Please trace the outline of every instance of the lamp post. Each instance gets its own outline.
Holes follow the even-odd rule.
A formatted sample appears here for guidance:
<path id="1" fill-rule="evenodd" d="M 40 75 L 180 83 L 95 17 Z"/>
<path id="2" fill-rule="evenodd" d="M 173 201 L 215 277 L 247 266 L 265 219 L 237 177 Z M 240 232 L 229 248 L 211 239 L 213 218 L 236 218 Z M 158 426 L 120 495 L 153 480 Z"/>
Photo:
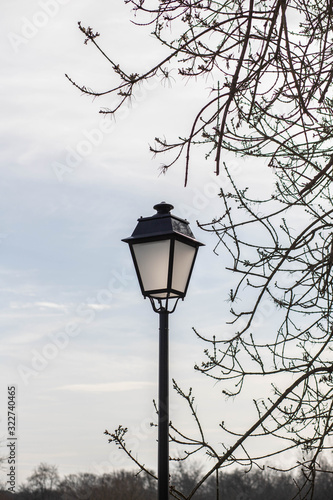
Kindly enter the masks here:
<path id="1" fill-rule="evenodd" d="M 158 212 L 152 216 L 138 219 L 138 223 L 131 237 L 121 240 L 129 244 L 131 253 L 143 297 L 149 297 L 154 311 L 159 313 L 159 385 L 158 408 L 158 500 L 168 500 L 169 496 L 169 372 L 168 324 L 169 314 L 174 312 L 179 299 L 184 299 L 187 291 L 198 249 L 203 244 L 195 239 L 187 221 L 175 216 L 169 212 L 175 207 L 162 201 L 153 208 Z"/>

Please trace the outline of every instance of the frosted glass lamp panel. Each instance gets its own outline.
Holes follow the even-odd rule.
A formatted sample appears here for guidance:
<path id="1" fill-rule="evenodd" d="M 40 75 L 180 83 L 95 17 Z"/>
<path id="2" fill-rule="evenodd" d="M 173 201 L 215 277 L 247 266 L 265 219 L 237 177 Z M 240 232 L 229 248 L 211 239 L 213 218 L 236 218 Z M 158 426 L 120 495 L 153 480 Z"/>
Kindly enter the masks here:
<path id="1" fill-rule="evenodd" d="M 176 298 L 180 295 L 178 294 L 170 292 L 169 294 L 167 291 L 162 293 L 155 293 L 150 295 L 153 296 L 151 297 L 159 299 L 158 298 L 162 299 L 167 298 Z"/>
<path id="2" fill-rule="evenodd" d="M 174 255 L 174 260 L 172 280 L 172 289 L 176 290 L 180 292 L 184 292 L 187 284 L 195 256 L 196 252 L 196 248 L 194 247 L 176 240 L 175 242 Z"/>
<path id="3" fill-rule="evenodd" d="M 133 249 L 144 289 L 144 291 L 165 289 L 167 285 L 169 263 L 170 245 L 170 240 L 162 240 L 160 241 L 134 244 Z"/>

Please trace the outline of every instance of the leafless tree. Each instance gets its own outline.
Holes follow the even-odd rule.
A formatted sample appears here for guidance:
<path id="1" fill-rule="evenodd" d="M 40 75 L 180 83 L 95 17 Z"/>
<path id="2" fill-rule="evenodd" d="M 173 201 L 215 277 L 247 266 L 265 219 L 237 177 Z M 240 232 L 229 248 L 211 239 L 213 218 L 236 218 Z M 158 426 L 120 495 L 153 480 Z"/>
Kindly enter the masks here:
<path id="1" fill-rule="evenodd" d="M 79 24 L 86 43 L 91 42 L 109 62 L 115 73 L 114 86 L 100 91 L 91 90 L 69 78 L 71 82 L 84 93 L 95 97 L 116 94 L 119 99 L 114 109 L 102 109 L 100 113 L 113 114 L 134 94 L 139 83 L 154 77 L 168 78 L 172 69 L 176 69 L 180 78 L 193 80 L 209 75 L 214 83 L 203 106 L 196 110 L 193 102 L 193 123 L 187 134 L 181 131 L 179 139 L 156 139 L 152 152 L 174 154 L 173 159 L 162 166 L 165 173 L 172 165 L 184 163 L 185 185 L 188 181 L 193 154 L 203 154 L 218 175 L 223 174 L 227 180 L 220 192 L 221 214 L 215 221 L 200 221 L 200 227 L 215 234 L 217 239 L 215 251 L 222 256 L 234 278 L 234 286 L 228 292 L 230 304 L 229 338 L 221 338 L 201 332 L 195 332 L 205 344 L 205 359 L 196 369 L 220 383 L 224 396 L 233 398 L 242 393 L 249 380 L 270 380 L 272 393 L 255 402 L 258 418 L 254 425 L 238 434 L 221 422 L 221 440 L 224 434 L 234 436 L 234 445 L 215 449 L 208 444 L 195 409 L 191 391 L 186 394 L 175 382 L 175 389 L 191 408 L 197 425 L 199 438 L 188 436 L 181 430 L 170 427 L 170 439 L 192 449 L 183 458 L 205 449 L 214 464 L 197 482 L 189 494 L 173 491 L 174 497 L 190 499 L 209 477 L 230 464 L 261 465 L 265 460 L 299 450 L 299 458 L 292 467 L 302 470 L 303 482 L 298 482 L 298 498 L 312 498 L 316 476 L 333 469 L 321 468 L 321 456 L 332 452 L 332 371 L 332 316 L 333 212 L 331 189 L 332 174 L 333 102 L 332 94 L 333 66 L 333 0 L 126 0 L 134 8 L 136 24 L 151 24 L 155 38 L 169 50 L 169 54 L 152 68 L 141 73 L 125 71 L 108 56 L 99 42 L 98 33 Z M 248 159 L 258 159 L 275 177 L 274 187 L 264 192 L 252 194 L 256 183 L 245 185 L 233 174 L 224 152 Z M 267 444 L 266 452 L 257 455 L 249 450 L 248 443 L 254 439 L 271 441 L 276 445 Z M 126 450 L 123 427 L 109 437 Z M 274 322 L 261 313 L 265 307 L 274 312 Z"/>
<path id="2" fill-rule="evenodd" d="M 140 476 L 128 471 L 115 471 L 115 472 L 98 476 L 93 474 L 84 473 L 78 474 L 72 474 L 65 477 L 59 486 L 59 490 L 62 500 L 153 500 L 156 496 L 155 484 L 151 485 L 146 476 Z"/>
<path id="3" fill-rule="evenodd" d="M 56 465 L 55 466 L 44 463 L 41 463 L 33 472 L 27 479 L 27 488 L 28 492 L 32 492 L 36 499 L 47 500 L 53 498 L 60 481 Z"/>

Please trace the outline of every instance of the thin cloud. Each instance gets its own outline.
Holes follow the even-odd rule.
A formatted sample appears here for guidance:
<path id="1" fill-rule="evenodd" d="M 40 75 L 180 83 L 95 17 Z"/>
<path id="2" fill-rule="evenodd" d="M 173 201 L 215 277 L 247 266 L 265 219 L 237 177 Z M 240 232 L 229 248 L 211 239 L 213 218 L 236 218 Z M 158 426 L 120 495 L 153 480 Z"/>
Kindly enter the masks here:
<path id="1" fill-rule="evenodd" d="M 157 385 L 151 382 L 141 381 L 124 381 L 122 382 L 107 383 L 93 384 L 76 384 L 63 386 L 58 388 L 58 390 L 74 391 L 83 392 L 119 392 L 137 390 L 144 389 L 148 387 Z"/>

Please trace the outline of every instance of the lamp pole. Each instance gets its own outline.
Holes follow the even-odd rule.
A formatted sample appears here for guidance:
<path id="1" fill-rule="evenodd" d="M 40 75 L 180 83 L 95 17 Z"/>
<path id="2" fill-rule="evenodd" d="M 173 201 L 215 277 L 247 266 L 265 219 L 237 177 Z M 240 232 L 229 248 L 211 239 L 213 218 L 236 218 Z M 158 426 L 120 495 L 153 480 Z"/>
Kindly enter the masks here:
<path id="1" fill-rule="evenodd" d="M 166 309 L 161 309 L 159 313 L 159 384 L 158 407 L 158 500 L 168 500 L 169 496 L 169 344 L 169 329 L 168 327 L 169 313 Z"/>
<path id="2" fill-rule="evenodd" d="M 123 240 L 129 245 L 138 279 L 143 296 L 149 298 L 154 311 L 159 313 L 159 365 L 158 418 L 158 500 L 169 500 L 169 345 L 169 330 L 168 326 L 169 314 L 174 311 L 179 299 L 184 299 L 187 291 L 198 249 L 203 244 L 195 239 L 187 221 L 170 213 L 174 207 L 168 203 L 162 202 L 153 207 L 158 212 L 152 216 L 138 219 L 138 224 L 130 237 Z M 173 307 L 169 306 L 173 303 Z"/>

